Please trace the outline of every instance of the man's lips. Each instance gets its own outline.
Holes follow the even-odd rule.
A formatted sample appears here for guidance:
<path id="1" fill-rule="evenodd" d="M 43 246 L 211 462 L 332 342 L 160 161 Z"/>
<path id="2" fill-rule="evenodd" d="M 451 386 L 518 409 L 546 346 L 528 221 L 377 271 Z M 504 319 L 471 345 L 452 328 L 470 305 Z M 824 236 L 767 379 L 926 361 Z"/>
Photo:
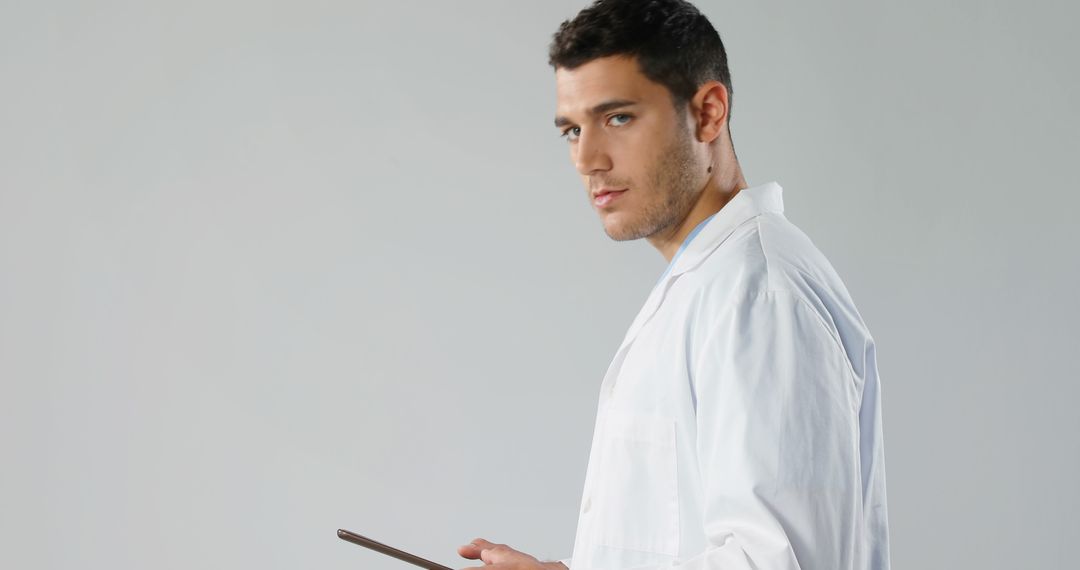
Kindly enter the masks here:
<path id="1" fill-rule="evenodd" d="M 609 204 L 628 189 L 616 189 L 604 188 L 593 195 L 594 204 L 598 207 L 602 207 Z"/>

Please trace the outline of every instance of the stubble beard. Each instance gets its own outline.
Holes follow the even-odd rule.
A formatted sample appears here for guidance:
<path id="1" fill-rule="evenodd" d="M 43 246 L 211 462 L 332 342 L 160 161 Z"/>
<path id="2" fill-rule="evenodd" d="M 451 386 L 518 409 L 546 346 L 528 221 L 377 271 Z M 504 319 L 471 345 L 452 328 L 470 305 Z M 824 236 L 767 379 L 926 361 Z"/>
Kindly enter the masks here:
<path id="1" fill-rule="evenodd" d="M 693 153 L 692 140 L 689 127 L 681 121 L 675 139 L 659 156 L 649 188 L 652 192 L 662 194 L 662 199 L 645 204 L 639 216 L 623 225 L 612 229 L 605 228 L 605 232 L 612 239 L 618 241 L 627 241 L 651 236 L 667 229 L 680 222 L 689 212 L 696 200 L 699 190 L 696 180 L 696 170 L 697 162 Z"/>

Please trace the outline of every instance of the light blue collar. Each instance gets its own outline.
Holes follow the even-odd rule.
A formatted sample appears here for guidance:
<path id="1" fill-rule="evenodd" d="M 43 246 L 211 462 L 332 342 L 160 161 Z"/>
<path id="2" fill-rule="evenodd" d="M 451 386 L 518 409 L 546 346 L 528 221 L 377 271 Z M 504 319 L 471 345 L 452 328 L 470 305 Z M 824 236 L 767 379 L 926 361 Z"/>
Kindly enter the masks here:
<path id="1" fill-rule="evenodd" d="M 715 214 L 715 213 L 702 221 L 688 234 L 665 270 L 656 283 L 658 284 L 663 281 L 672 268 L 682 252 L 683 252 L 691 241 Z"/>

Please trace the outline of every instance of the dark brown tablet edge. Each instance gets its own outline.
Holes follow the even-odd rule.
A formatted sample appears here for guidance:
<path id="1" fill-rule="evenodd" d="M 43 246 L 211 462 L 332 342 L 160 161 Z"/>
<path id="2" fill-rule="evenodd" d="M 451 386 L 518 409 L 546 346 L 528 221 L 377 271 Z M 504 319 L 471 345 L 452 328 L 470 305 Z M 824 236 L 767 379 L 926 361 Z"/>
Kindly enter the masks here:
<path id="1" fill-rule="evenodd" d="M 338 537 L 349 542 L 377 551 L 381 553 L 418 566 L 431 570 L 456 570 L 451 568 L 414 555 L 344 529 L 338 529 L 337 533 Z"/>

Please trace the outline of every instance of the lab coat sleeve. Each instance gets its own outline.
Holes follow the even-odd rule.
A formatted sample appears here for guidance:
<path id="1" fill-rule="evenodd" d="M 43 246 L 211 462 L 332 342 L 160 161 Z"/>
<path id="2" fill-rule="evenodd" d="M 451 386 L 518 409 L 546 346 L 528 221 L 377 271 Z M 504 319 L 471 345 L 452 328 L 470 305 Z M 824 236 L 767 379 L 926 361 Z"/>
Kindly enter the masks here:
<path id="1" fill-rule="evenodd" d="M 698 467 L 703 484 L 705 550 L 658 566 L 638 567 L 661 570 L 862 570 L 857 520 L 861 515 L 861 486 L 858 451 L 858 385 L 841 345 L 815 310 L 790 292 L 767 290 L 726 305 L 703 319 L 690 359 L 696 415 Z"/>
<path id="2" fill-rule="evenodd" d="M 861 570 L 858 535 L 862 488 L 859 464 L 859 386 L 840 342 L 820 314 L 794 293 L 773 290 L 746 295 L 741 301 L 725 304 L 701 334 L 702 340 L 694 355 L 691 381 L 695 397 L 698 465 L 704 488 L 704 529 L 708 546 L 704 553 L 677 566 L 705 570 Z"/>

